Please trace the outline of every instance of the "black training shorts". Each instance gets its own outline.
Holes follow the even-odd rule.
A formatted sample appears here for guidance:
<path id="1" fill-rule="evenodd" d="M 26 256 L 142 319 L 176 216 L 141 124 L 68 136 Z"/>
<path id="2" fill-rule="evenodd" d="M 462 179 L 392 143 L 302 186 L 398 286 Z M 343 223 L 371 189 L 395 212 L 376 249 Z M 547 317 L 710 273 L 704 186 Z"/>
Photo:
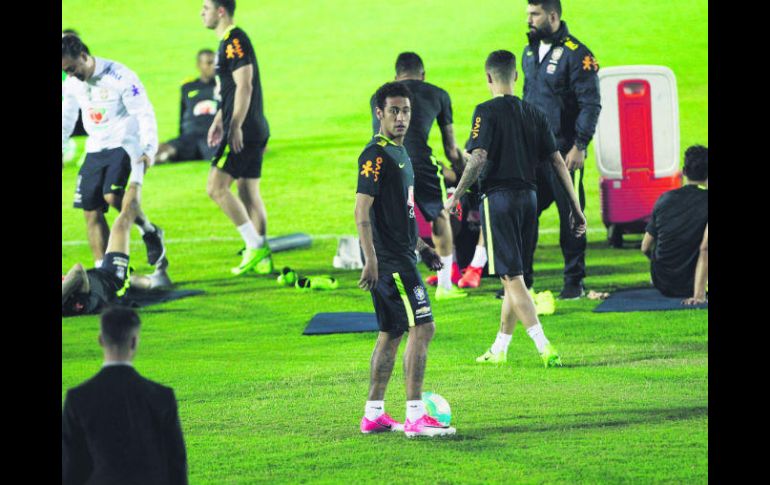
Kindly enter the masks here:
<path id="1" fill-rule="evenodd" d="M 211 160 L 216 153 L 218 147 L 209 147 L 207 141 L 207 134 L 199 135 L 185 134 L 187 135 L 180 135 L 178 138 L 170 140 L 167 143 L 175 148 L 177 154 L 171 159 L 174 161 L 206 160 Z"/>
<path id="2" fill-rule="evenodd" d="M 86 154 L 85 160 L 79 171 L 74 199 L 74 207 L 89 211 L 100 209 L 106 212 L 109 208 L 104 199 L 104 195 L 112 193 L 120 195 L 124 192 L 131 170 L 131 161 L 127 152 L 122 148 L 115 148 Z"/>
<path id="3" fill-rule="evenodd" d="M 414 196 L 415 201 L 426 221 L 431 222 L 435 221 L 438 217 L 447 199 L 446 187 L 443 174 L 442 167 L 435 157 L 431 156 L 429 160 L 416 161 L 412 164 L 415 169 Z"/>
<path id="4" fill-rule="evenodd" d="M 432 322 L 433 318 L 427 291 L 417 267 L 413 267 L 405 271 L 391 272 L 380 272 L 377 284 L 371 292 L 376 315 L 380 331 L 399 335 L 417 325 Z"/>
<path id="5" fill-rule="evenodd" d="M 481 206 L 481 218 L 487 250 L 489 257 L 489 274 L 512 277 L 524 274 L 524 259 L 531 255 L 537 218 L 537 206 L 536 191 L 528 189 L 503 189 L 489 193 L 483 199 Z"/>
<path id="6" fill-rule="evenodd" d="M 262 166 L 264 148 L 266 147 L 267 140 L 261 143 L 245 142 L 241 152 L 237 154 L 231 151 L 229 144 L 224 140 L 219 146 L 212 160 L 212 165 L 222 170 L 230 175 L 234 178 L 260 178 Z"/>

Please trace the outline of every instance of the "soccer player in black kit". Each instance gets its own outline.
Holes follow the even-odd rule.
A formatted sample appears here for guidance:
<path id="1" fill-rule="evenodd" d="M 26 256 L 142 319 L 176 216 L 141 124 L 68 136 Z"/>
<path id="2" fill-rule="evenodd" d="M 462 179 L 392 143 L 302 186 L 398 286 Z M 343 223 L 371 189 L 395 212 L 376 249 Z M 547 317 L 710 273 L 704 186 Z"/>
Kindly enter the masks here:
<path id="1" fill-rule="evenodd" d="M 181 87 L 180 120 L 179 133 L 178 137 L 160 145 L 156 157 L 156 164 L 171 162 L 193 160 L 210 160 L 216 152 L 216 147 L 209 147 L 207 137 L 208 131 L 213 121 L 218 108 L 215 90 L 216 86 L 215 77 L 215 53 L 209 49 L 201 49 L 197 55 L 197 68 L 200 74 L 197 78 L 188 79 Z"/>
<path id="2" fill-rule="evenodd" d="M 491 52 L 485 63 L 486 79 L 493 98 L 477 106 L 473 114 L 471 135 L 468 150 L 470 156 L 456 191 L 444 207 L 449 211 L 455 210 L 457 194 L 463 194 L 478 178 L 482 195 L 481 219 L 489 257 L 489 274 L 499 274 L 505 290 L 501 314 L 500 330 L 492 347 L 476 360 L 481 363 L 502 363 L 507 361 L 507 350 L 516 321 L 520 320 L 537 347 L 545 367 L 561 366 L 561 357 L 545 336 L 537 315 L 534 301 L 524 282 L 524 261 L 531 250 L 532 232 L 536 228 L 537 206 L 536 191 L 537 187 L 536 168 L 543 162 L 549 161 L 571 202 L 571 229 L 578 236 L 586 232 L 586 222 L 564 161 L 557 148 L 555 139 L 545 115 L 532 105 L 513 96 L 513 86 L 517 76 L 515 56 L 506 50 Z"/>
<path id="3" fill-rule="evenodd" d="M 204 0 L 201 15 L 204 24 L 207 28 L 215 30 L 220 39 L 216 60 L 217 85 L 220 93 L 221 104 L 208 133 L 209 146 L 219 146 L 213 158 L 207 186 L 208 194 L 235 224 L 245 243 L 241 264 L 230 270 L 235 276 L 253 270 L 259 274 L 270 274 L 273 268 L 271 253 L 266 236 L 266 210 L 259 191 L 263 155 L 269 136 L 269 127 L 263 112 L 263 101 L 258 64 L 251 42 L 243 30 L 234 25 L 235 0 Z M 239 197 L 235 197 L 230 191 L 233 182 L 237 183 Z"/>
<path id="4" fill-rule="evenodd" d="M 459 171 L 462 166 L 462 153 L 457 146 L 454 134 L 451 102 L 447 91 L 425 81 L 425 70 L 421 58 L 414 52 L 404 52 L 399 55 L 396 61 L 396 81 L 406 84 L 412 94 L 412 109 L 410 126 L 403 143 L 412 162 L 415 178 L 414 195 L 415 201 L 424 217 L 431 225 L 433 242 L 442 262 L 442 269 L 438 272 L 435 283 L 427 282 L 437 286 L 436 295 L 437 300 L 467 297 L 467 293 L 458 289 L 452 281 L 453 237 L 448 213 L 442 209 L 447 199 L 447 192 L 442 171 L 443 167 L 433 155 L 428 139 L 434 120 L 438 123 L 442 137 L 444 152 L 455 170 Z M 375 96 L 371 97 L 370 103 L 373 122 L 373 131 L 376 135 L 380 129 L 380 122 L 376 114 Z"/>
<path id="5" fill-rule="evenodd" d="M 411 118 L 411 93 L 403 83 L 384 84 L 375 94 L 376 114 L 380 122 L 380 129 L 359 157 L 355 217 L 365 261 L 358 287 L 371 292 L 380 332 L 371 360 L 369 395 L 359 429 L 364 433 L 403 431 L 407 437 L 453 435 L 456 429 L 444 425 L 428 415 L 421 397 L 428 347 L 435 330 L 429 298 L 416 264 L 415 248 L 419 250 L 423 260 L 433 269 L 441 268 L 440 257 L 418 237 L 414 209 L 414 174 L 412 164 L 403 143 Z M 406 383 L 406 420 L 403 425 L 390 417 L 384 410 L 384 394 L 393 369 L 395 357 L 404 332 L 409 332 L 404 358 L 404 371 Z"/>

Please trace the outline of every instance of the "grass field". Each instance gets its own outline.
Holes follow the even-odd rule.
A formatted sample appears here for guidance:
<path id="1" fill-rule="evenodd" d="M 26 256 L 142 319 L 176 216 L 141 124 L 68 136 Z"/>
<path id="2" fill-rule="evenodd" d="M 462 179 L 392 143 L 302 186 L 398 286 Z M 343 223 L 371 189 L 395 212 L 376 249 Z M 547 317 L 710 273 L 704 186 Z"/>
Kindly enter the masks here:
<path id="1" fill-rule="evenodd" d="M 430 352 L 425 388 L 443 394 L 451 403 L 458 434 L 450 440 L 410 442 L 402 436 L 363 436 L 357 431 L 368 387 L 368 366 L 375 334 L 304 337 L 301 332 L 313 313 L 325 311 L 371 311 L 371 298 L 356 287 L 359 272 L 332 270 L 337 235 L 355 234 L 353 214 L 357 156 L 371 135 L 367 100 L 376 87 L 390 79 L 396 54 L 413 49 L 425 59 L 428 80 L 446 88 L 452 97 L 458 140 L 466 140 L 474 105 L 489 98 L 483 76 L 483 62 L 489 51 L 505 47 L 520 56 L 525 42 L 525 2 L 457 1 L 386 2 L 274 0 L 238 3 L 235 20 L 248 32 L 257 51 L 272 136 L 262 175 L 271 236 L 300 231 L 317 236 L 311 249 L 276 254 L 275 263 L 308 274 L 331 273 L 340 279 L 340 290 L 327 294 L 308 294 L 277 286 L 273 277 L 229 277 L 240 243 L 236 231 L 205 194 L 206 162 L 154 167 L 147 176 L 143 203 L 148 216 L 166 230 L 171 275 L 180 288 L 205 290 L 207 294 L 142 310 L 142 339 L 135 366 L 143 375 L 175 388 L 188 451 L 190 480 L 193 484 L 342 482 L 349 483 L 703 483 L 707 482 L 708 420 L 708 312 L 694 311 L 594 314 L 595 301 L 559 302 L 556 315 L 542 318 L 548 336 L 561 352 L 565 368 L 544 371 L 530 339 L 517 327 L 505 367 L 480 367 L 472 361 L 492 343 L 499 320 L 500 302 L 492 297 L 499 284 L 488 278 L 467 300 L 432 304 L 438 328 Z M 601 65 L 656 64 L 671 66 L 678 79 L 682 151 L 692 143 L 708 144 L 708 14 L 706 1 L 585 2 L 564 2 L 564 18 L 577 38 L 589 45 Z M 62 27 L 76 27 L 94 54 L 124 62 L 140 75 L 155 107 L 161 140 L 176 136 L 180 82 L 193 73 L 195 51 L 216 45 L 216 36 L 201 26 L 198 1 L 129 2 L 64 0 Z M 648 265 L 637 249 L 608 249 L 599 211 L 598 176 L 590 149 L 586 175 L 589 233 L 587 288 L 605 291 L 648 284 Z M 97 372 L 101 362 L 97 317 L 62 319 L 62 393 Z M 62 172 L 62 271 L 79 261 L 91 264 L 82 215 L 71 207 L 77 169 L 71 163 Z M 544 214 L 536 267 L 536 289 L 560 290 L 562 265 L 554 207 Z M 404 419 L 403 373 L 398 363 L 385 401 L 395 419 Z M 149 271 L 138 232 L 133 233 L 132 258 L 140 272 Z M 434 129 L 433 147 L 441 147 Z"/>

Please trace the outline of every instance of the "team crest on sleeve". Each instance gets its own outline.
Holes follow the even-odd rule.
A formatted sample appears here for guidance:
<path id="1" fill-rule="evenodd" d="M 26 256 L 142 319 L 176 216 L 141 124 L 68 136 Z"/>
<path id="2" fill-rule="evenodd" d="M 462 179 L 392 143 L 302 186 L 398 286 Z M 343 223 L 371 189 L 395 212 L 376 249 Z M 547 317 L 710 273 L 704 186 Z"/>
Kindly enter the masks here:
<path id="1" fill-rule="evenodd" d="M 238 38 L 234 38 L 232 43 L 226 45 L 226 58 L 230 59 L 234 59 L 236 56 L 240 59 L 244 57 L 244 53 L 242 47 Z"/>
<path id="2" fill-rule="evenodd" d="M 582 61 L 582 69 L 588 71 L 592 70 L 594 71 L 598 71 L 599 67 L 598 63 L 594 57 L 590 55 L 586 55 Z"/>
<path id="3" fill-rule="evenodd" d="M 363 165 L 362 163 L 362 169 L 359 175 L 363 175 L 367 178 L 369 178 L 369 174 L 373 172 L 372 162 L 371 160 L 367 160 Z"/>
<path id="4" fill-rule="evenodd" d="M 374 165 L 371 160 L 367 160 L 361 167 L 362 169 L 359 175 L 363 175 L 368 179 L 370 174 L 373 174 L 374 180 L 376 182 L 378 182 L 381 168 L 383 161 L 382 157 L 376 157 Z"/>

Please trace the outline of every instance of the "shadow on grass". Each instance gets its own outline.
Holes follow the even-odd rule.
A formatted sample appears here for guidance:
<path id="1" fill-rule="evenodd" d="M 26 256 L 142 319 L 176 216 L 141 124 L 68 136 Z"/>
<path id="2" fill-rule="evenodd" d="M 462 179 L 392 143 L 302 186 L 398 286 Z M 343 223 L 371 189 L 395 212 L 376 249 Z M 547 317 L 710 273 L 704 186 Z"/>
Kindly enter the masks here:
<path id="1" fill-rule="evenodd" d="M 615 366 L 660 359 L 669 359 L 683 357 L 682 353 L 696 353 L 700 352 L 708 354 L 708 342 L 695 342 L 693 343 L 688 343 L 677 346 L 658 352 L 650 352 L 606 358 L 601 358 L 594 362 L 569 363 L 569 362 L 563 364 L 563 368 L 603 367 Z"/>
<path id="2" fill-rule="evenodd" d="M 589 429 L 628 426 L 638 424 L 652 424 L 672 421 L 689 420 L 708 416 L 708 406 L 692 406 L 690 407 L 643 409 L 635 409 L 603 411 L 547 416 L 542 418 L 555 422 L 547 425 L 542 424 L 503 426 L 469 429 L 465 428 L 462 432 L 472 435 L 476 434 L 503 433 L 524 433 L 562 431 L 572 429 Z M 603 418 L 596 421 L 586 422 L 585 418 L 590 418 L 595 416 Z"/>

